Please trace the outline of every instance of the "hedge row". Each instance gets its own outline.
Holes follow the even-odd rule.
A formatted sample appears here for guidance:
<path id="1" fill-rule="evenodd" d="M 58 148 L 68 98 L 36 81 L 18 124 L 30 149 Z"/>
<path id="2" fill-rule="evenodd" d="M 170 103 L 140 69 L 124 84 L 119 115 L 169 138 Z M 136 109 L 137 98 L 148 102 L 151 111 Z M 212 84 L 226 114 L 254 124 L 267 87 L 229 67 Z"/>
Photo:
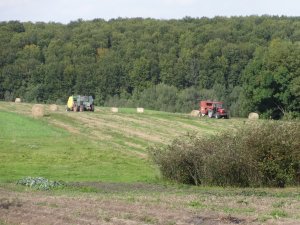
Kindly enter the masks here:
<path id="1" fill-rule="evenodd" d="M 188 134 L 182 137 L 175 139 L 170 145 L 163 147 L 150 147 L 149 152 L 155 162 L 159 167 L 163 176 L 168 179 L 182 183 L 198 185 L 239 186 L 239 187 L 268 186 L 284 187 L 286 185 L 300 185 L 300 123 L 276 121 L 268 121 L 260 122 L 249 124 L 245 122 L 245 125 L 234 132 L 226 132 L 213 136 L 205 137 L 194 134 Z"/>

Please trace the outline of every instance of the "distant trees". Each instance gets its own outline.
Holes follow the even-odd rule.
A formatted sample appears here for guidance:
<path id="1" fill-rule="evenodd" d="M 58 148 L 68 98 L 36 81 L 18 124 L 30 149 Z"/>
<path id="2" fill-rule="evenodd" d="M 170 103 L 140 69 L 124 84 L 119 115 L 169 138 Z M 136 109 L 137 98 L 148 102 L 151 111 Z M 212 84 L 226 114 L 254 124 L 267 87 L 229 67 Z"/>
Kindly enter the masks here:
<path id="1" fill-rule="evenodd" d="M 71 22 L 67 25 L 55 23 L 21 23 L 17 21 L 0 22 L 0 99 L 9 100 L 19 97 L 31 102 L 65 102 L 69 94 L 77 93 L 93 95 L 97 104 L 102 105 L 120 99 L 124 103 L 137 104 L 140 99 L 160 91 L 166 95 L 160 98 L 161 102 L 154 105 L 152 103 L 145 107 L 171 111 L 185 111 L 206 95 L 200 95 L 208 92 L 210 98 L 222 100 L 230 107 L 232 116 L 244 116 L 250 111 L 258 111 L 266 117 L 280 118 L 284 116 L 298 116 L 300 109 L 299 47 L 300 35 L 300 18 L 286 17 L 253 16 L 225 18 L 221 17 L 196 19 L 186 17 L 180 20 L 158 20 L 141 18 L 85 21 L 79 20 Z"/>
<path id="2" fill-rule="evenodd" d="M 252 100 L 252 108 L 254 108 L 258 111 L 264 113 L 265 117 L 279 118 L 284 115 L 291 112 L 299 113 L 300 107 L 297 97 L 297 79 L 299 79 L 300 73 L 300 45 L 297 43 L 293 43 L 290 41 L 278 39 L 274 39 L 270 43 L 268 47 L 264 49 L 257 49 L 257 53 L 252 61 L 248 65 L 245 71 L 244 76 L 245 81 L 244 84 L 246 88 L 246 96 Z"/>

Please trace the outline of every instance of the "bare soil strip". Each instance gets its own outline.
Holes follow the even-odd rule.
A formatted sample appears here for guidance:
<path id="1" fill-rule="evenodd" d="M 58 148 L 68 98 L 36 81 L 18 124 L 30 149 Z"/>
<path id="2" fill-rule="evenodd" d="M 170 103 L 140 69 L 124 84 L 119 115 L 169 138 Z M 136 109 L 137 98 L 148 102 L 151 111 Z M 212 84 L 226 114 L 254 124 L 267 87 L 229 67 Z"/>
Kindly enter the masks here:
<path id="1" fill-rule="evenodd" d="M 201 224 L 205 225 L 222 224 L 257 224 L 252 218 L 240 218 L 224 214 L 206 212 L 202 213 L 187 209 L 179 206 L 171 207 L 165 204 L 159 202 L 152 202 L 153 199 L 149 199 L 145 196 L 144 201 L 138 201 L 127 199 L 121 199 L 112 195 L 106 196 L 101 194 L 97 195 L 71 196 L 63 195 L 59 196 L 50 194 L 46 192 L 15 192 L 0 188 L 0 198 L 2 203 L 0 205 L 0 222 L 7 224 L 26 224 L 30 225 L 41 224 L 113 224 L 122 225 L 158 224 L 160 225 L 173 224 L 183 225 L 188 224 Z M 6 205 L 2 202 L 7 202 Z"/>

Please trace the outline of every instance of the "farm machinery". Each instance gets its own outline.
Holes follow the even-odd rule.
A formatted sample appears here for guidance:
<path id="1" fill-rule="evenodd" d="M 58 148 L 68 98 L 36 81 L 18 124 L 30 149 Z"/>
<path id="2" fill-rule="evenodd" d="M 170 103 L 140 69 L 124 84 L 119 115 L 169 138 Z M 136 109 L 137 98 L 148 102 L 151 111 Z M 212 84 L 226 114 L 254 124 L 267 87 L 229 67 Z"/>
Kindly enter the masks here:
<path id="1" fill-rule="evenodd" d="M 228 114 L 227 110 L 223 107 L 223 102 L 209 101 L 200 101 L 199 105 L 200 107 L 200 115 L 203 116 L 207 115 L 210 118 L 218 118 L 216 119 L 223 118 L 228 119 Z"/>
<path id="2" fill-rule="evenodd" d="M 67 106 L 66 110 L 69 111 L 75 111 L 73 112 L 81 111 L 79 112 L 86 111 L 94 111 L 94 100 L 92 96 L 72 95 L 74 96 L 70 96 L 67 103 Z"/>

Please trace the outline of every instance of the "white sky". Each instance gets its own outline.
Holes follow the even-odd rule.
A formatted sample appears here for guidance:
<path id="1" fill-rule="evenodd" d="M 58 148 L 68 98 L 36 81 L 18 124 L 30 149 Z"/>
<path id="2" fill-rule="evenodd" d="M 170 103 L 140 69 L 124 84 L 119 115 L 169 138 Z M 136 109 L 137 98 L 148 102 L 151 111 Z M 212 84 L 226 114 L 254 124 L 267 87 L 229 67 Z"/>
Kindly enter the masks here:
<path id="1" fill-rule="evenodd" d="M 91 20 L 96 18 L 100 18 L 108 20 L 113 18 L 124 17 L 130 18 L 133 17 L 141 17 L 146 18 L 148 17 L 160 19 L 169 19 L 173 18 L 178 19 L 182 18 L 186 16 L 195 17 L 233 16 L 260 15 L 271 15 L 300 16 L 300 0 L 0 0 L 0 21 L 18 20 L 22 22 L 28 21 L 37 22 L 36 21 L 69 23 L 80 18 L 84 20 Z"/>

